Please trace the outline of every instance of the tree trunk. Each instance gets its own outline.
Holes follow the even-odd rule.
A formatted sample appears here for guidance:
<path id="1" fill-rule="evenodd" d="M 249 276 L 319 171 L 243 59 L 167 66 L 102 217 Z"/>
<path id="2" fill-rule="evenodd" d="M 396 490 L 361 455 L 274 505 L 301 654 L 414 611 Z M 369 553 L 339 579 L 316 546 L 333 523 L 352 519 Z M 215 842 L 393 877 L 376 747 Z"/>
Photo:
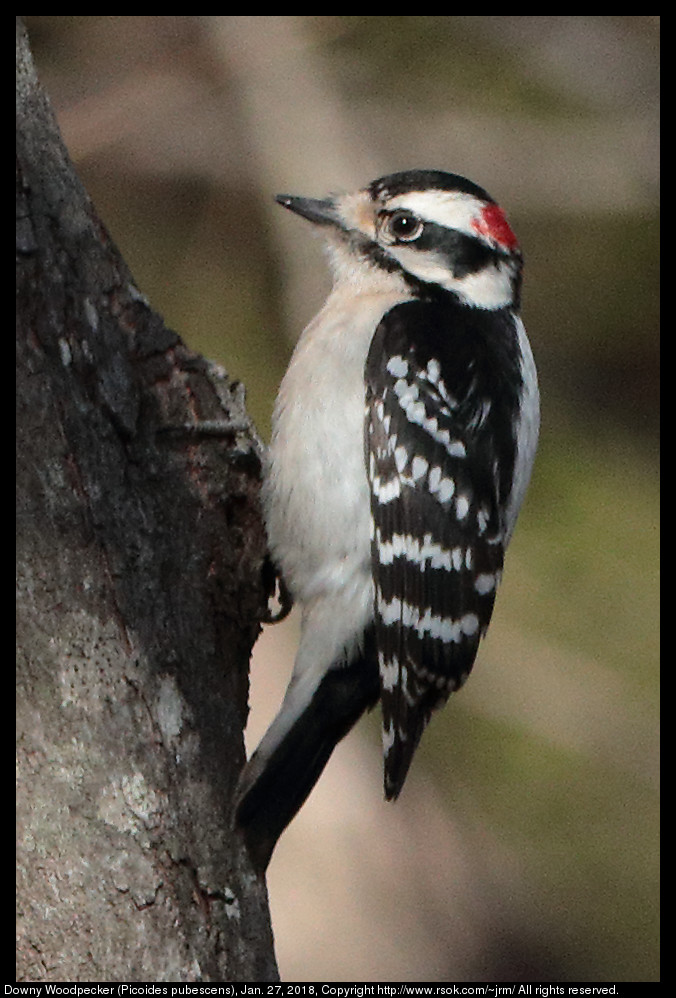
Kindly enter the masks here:
<path id="1" fill-rule="evenodd" d="M 18 720 L 18 981 L 276 981 L 265 883 L 255 877 L 230 826 L 230 799 L 244 756 L 242 732 L 247 710 L 248 662 L 266 600 L 264 579 L 265 539 L 258 507 L 260 450 L 244 409 L 242 392 L 222 371 L 189 351 L 145 301 L 91 205 L 68 159 L 47 100 L 37 82 L 23 26 L 17 19 Z"/>

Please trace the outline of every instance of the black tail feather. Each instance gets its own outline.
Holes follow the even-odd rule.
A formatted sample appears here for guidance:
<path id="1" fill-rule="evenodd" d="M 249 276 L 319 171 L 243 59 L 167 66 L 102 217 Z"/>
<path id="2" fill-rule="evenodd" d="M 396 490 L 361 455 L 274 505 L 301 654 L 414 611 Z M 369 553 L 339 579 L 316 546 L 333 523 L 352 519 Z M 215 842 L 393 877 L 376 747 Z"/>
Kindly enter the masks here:
<path id="1" fill-rule="evenodd" d="M 325 767 L 335 746 L 348 732 L 366 710 L 372 708 L 378 700 L 380 691 L 377 665 L 374 657 L 366 654 L 349 664 L 334 667 L 327 672 L 314 694 L 309 706 L 296 721 L 261 768 L 260 775 L 247 787 L 247 766 L 239 783 L 241 788 L 235 810 L 235 822 L 242 832 L 250 855 L 257 869 L 265 871 L 279 837 L 304 803 Z M 255 754 L 248 766 L 255 764 Z"/>
<path id="2" fill-rule="evenodd" d="M 406 719 L 409 726 L 404 739 L 399 730 L 395 729 L 394 738 L 392 743 L 384 754 L 384 792 L 386 800 L 392 801 L 397 799 L 403 787 L 414 755 L 429 717 L 429 711 L 417 712 L 414 718 L 413 711 Z"/>

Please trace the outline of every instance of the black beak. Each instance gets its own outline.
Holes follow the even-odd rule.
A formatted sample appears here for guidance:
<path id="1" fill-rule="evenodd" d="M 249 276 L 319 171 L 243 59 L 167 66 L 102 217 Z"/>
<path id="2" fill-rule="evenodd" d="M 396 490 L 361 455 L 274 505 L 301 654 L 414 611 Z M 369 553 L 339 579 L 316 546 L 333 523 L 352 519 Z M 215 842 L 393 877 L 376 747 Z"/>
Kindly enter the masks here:
<path id="1" fill-rule="evenodd" d="M 316 199 L 285 195 L 278 195 L 274 198 L 279 204 L 312 222 L 319 225 L 340 225 L 339 220 L 336 214 L 334 202 L 331 198 L 323 199 Z"/>

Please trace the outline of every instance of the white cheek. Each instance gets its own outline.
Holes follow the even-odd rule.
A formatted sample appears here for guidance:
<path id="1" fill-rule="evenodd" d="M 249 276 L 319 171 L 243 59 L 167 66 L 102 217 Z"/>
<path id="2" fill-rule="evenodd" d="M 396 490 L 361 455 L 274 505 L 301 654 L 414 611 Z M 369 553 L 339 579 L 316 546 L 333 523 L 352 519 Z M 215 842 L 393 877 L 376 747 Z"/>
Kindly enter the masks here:
<path id="1" fill-rule="evenodd" d="M 458 279 L 449 278 L 444 286 L 455 292 L 468 304 L 487 309 L 496 309 L 512 305 L 514 295 L 512 283 L 512 271 L 508 265 L 498 264 Z"/>
<path id="2" fill-rule="evenodd" d="M 432 251 L 422 252 L 410 246 L 401 245 L 387 247 L 388 253 L 409 273 L 428 283 L 436 283 L 446 288 L 450 275 L 447 263 L 442 257 Z"/>
<path id="3" fill-rule="evenodd" d="M 456 294 L 464 303 L 480 308 L 495 309 L 511 305 L 513 297 L 512 273 L 508 264 L 499 263 L 457 278 L 449 271 L 447 260 L 433 252 L 423 252 L 411 246 L 388 247 L 388 252 L 409 273 L 423 281 L 436 284 Z"/>

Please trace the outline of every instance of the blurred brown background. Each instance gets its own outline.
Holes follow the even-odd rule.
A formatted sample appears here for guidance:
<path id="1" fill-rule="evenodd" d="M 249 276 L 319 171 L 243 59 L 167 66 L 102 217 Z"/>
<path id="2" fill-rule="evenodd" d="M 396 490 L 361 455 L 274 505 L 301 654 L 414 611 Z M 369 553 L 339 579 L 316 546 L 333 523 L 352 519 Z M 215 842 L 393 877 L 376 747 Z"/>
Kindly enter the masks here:
<path id="1" fill-rule="evenodd" d="M 361 17 L 321 16 L 34 16 L 26 19 L 41 79 L 49 92 L 77 169 L 145 295 L 192 347 L 218 360 L 247 386 L 250 411 L 266 438 L 274 394 L 297 333 L 316 310 L 330 284 L 320 244 L 308 228 L 273 204 L 274 192 L 320 196 L 404 168 L 436 168 L 464 174 L 488 189 L 502 204 L 520 238 L 526 258 L 524 316 L 541 374 L 544 427 L 533 482 L 510 552 L 493 624 L 469 684 L 430 725 L 400 802 L 382 803 L 378 718 L 367 720 L 339 747 L 315 793 L 281 842 L 270 869 L 269 884 L 280 971 L 286 981 L 657 981 L 658 335 L 658 16 Z M 261 638 L 254 663 L 250 749 L 279 704 L 293 656 L 296 623 L 293 618 Z"/>

